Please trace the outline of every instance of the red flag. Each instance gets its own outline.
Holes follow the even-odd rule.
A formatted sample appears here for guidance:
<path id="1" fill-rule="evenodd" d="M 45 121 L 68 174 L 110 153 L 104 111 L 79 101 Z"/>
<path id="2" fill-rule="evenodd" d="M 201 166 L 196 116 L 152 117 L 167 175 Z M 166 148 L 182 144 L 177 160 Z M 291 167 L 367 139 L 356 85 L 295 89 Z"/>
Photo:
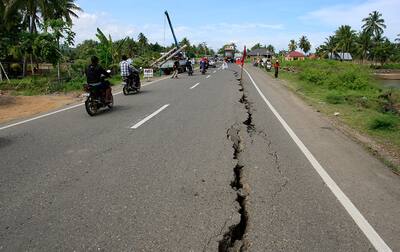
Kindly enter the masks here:
<path id="1" fill-rule="evenodd" d="M 244 46 L 243 56 L 242 57 L 241 64 L 243 67 L 244 63 L 246 56 L 246 46 Z"/>

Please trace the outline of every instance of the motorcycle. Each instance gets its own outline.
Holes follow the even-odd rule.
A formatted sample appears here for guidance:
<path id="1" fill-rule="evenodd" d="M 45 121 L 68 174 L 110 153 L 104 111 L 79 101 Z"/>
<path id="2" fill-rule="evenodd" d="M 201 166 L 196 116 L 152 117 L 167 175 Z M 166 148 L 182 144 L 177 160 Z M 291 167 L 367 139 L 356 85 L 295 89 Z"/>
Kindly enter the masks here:
<path id="1" fill-rule="evenodd" d="M 188 74 L 188 76 L 192 76 L 193 74 L 193 70 L 192 66 L 188 66 L 187 68 Z"/>
<path id="2" fill-rule="evenodd" d="M 85 102 L 85 107 L 87 112 L 90 116 L 94 116 L 99 110 L 99 109 L 107 107 L 107 108 L 112 109 L 113 107 L 113 96 L 111 96 L 111 100 L 112 101 L 108 102 L 105 101 L 106 97 L 106 90 L 97 88 L 101 84 L 99 83 L 95 83 L 91 84 L 86 84 L 84 85 L 84 89 L 87 93 L 85 95 L 87 98 Z M 106 81 L 104 76 L 101 77 L 101 82 L 102 82 Z M 109 73 L 112 71 L 108 70 L 106 71 Z"/>
<path id="3" fill-rule="evenodd" d="M 141 86 L 140 77 L 138 72 L 134 72 L 132 78 L 124 78 L 123 90 L 123 94 L 125 95 L 129 95 L 132 91 L 134 93 L 139 93 L 140 91 Z"/>
<path id="4" fill-rule="evenodd" d="M 267 71 L 271 71 L 272 65 L 270 61 L 267 61 L 266 65 L 265 66 L 265 67 Z"/>

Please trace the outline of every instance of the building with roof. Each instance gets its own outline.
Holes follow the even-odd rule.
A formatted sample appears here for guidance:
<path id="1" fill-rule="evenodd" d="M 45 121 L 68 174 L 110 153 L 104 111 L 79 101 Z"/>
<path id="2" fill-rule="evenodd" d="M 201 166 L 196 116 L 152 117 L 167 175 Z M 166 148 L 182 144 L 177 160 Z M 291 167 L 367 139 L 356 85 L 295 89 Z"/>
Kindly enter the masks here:
<path id="1" fill-rule="evenodd" d="M 336 53 L 331 54 L 333 53 L 328 53 L 328 59 L 338 60 L 343 61 L 352 61 L 352 55 L 350 53 L 346 52 L 334 52 Z"/>
<path id="2" fill-rule="evenodd" d="M 285 60 L 289 61 L 298 60 L 303 60 L 305 59 L 305 55 L 302 53 L 297 51 L 293 51 L 289 53 L 285 56 Z"/>
<path id="3" fill-rule="evenodd" d="M 274 54 L 265 48 L 258 48 L 253 50 L 248 53 L 247 54 L 248 57 L 257 57 L 268 58 L 268 59 L 272 58 L 273 55 Z"/>

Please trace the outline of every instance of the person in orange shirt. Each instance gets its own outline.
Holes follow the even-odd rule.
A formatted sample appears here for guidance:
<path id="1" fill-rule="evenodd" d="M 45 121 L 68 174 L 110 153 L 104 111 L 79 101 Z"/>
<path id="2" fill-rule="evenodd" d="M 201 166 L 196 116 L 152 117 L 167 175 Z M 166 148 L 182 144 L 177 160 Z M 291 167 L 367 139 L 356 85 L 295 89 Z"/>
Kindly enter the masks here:
<path id="1" fill-rule="evenodd" d="M 278 74 L 280 66 L 279 60 L 275 60 L 277 61 L 274 63 L 275 74 L 275 78 L 278 78 Z"/>

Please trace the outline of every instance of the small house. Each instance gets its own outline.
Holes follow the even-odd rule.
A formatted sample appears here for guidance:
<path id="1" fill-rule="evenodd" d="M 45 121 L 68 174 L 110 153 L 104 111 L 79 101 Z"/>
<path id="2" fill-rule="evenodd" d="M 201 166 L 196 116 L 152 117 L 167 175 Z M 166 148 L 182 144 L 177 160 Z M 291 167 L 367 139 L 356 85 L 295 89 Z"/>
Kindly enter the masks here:
<path id="1" fill-rule="evenodd" d="M 338 60 L 343 61 L 352 61 L 352 55 L 350 53 L 346 52 L 337 52 L 335 53 L 328 53 L 328 59 Z"/>
<path id="2" fill-rule="evenodd" d="M 271 59 L 273 55 L 274 54 L 265 48 L 257 48 L 247 53 L 247 57 L 250 58 L 252 57 L 263 58 Z"/>
<path id="3" fill-rule="evenodd" d="M 294 51 L 290 52 L 290 53 L 286 55 L 285 60 L 290 61 L 299 60 L 303 60 L 305 59 L 305 55 L 304 54 L 297 51 Z"/>

